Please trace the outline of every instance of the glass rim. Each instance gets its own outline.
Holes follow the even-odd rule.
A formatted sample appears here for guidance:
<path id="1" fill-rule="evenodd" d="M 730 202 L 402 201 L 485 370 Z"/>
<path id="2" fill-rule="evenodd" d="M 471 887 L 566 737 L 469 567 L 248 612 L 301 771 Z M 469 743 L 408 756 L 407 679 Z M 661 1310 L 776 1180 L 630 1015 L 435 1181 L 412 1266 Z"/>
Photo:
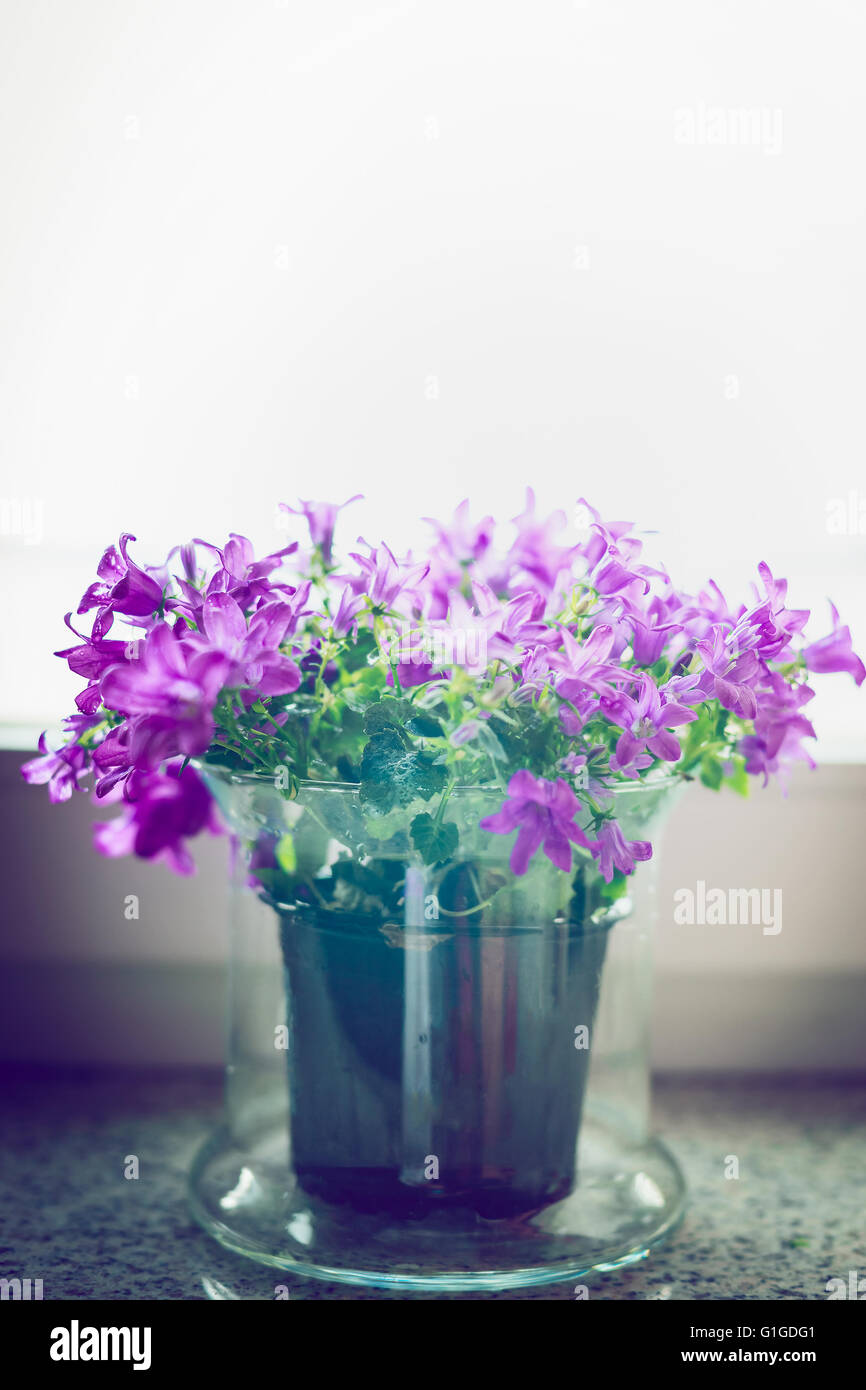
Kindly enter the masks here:
<path id="1" fill-rule="evenodd" d="M 199 772 L 217 774 L 226 784 L 275 787 L 273 774 L 254 771 L 237 771 L 202 757 L 190 759 L 190 764 Z M 616 796 L 647 794 L 685 785 L 686 779 L 680 774 L 672 773 L 653 778 L 638 778 L 633 781 L 626 780 L 604 788 L 604 793 Z M 296 781 L 299 789 L 326 789 L 359 794 L 360 783 L 335 780 L 297 777 Z M 451 788 L 450 797 L 458 794 L 487 795 L 500 798 L 507 795 L 507 791 L 494 784 L 457 783 Z M 572 788 L 578 796 L 581 788 Z"/>

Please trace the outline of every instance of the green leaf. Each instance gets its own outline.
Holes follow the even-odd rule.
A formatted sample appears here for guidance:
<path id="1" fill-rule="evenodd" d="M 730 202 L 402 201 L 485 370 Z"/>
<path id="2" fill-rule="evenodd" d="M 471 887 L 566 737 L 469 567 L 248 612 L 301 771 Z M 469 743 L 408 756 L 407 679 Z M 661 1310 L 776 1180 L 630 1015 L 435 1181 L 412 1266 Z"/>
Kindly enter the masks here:
<path id="1" fill-rule="evenodd" d="M 388 728 L 402 728 L 412 711 L 412 707 L 408 701 L 389 697 L 385 697 L 368 706 L 364 715 L 364 731 L 369 734 L 374 734 Z"/>
<path id="2" fill-rule="evenodd" d="M 372 735 L 366 746 L 361 763 L 360 797 L 363 804 L 371 807 L 380 814 L 385 814 L 397 805 L 406 806 L 417 796 L 426 801 L 445 787 L 447 770 L 442 766 L 436 765 L 430 754 L 407 749 L 396 729 L 388 727 Z"/>
<path id="3" fill-rule="evenodd" d="M 688 772 L 701 760 L 703 748 L 712 741 L 715 717 L 709 706 L 705 705 L 698 708 L 696 719 L 688 724 L 684 742 L 682 759 L 678 766 L 682 772 Z"/>
<path id="4" fill-rule="evenodd" d="M 429 813 L 421 813 L 413 819 L 410 826 L 413 844 L 420 854 L 425 864 L 430 865 L 444 862 L 452 856 L 457 847 L 459 837 L 457 825 L 452 822 L 436 823 Z"/>
<path id="5" fill-rule="evenodd" d="M 344 670 L 349 673 L 361 672 L 378 653 L 376 638 L 371 630 L 361 628 L 357 633 L 353 643 L 340 643 L 340 662 Z"/>
<path id="6" fill-rule="evenodd" d="M 623 874 L 615 869 L 610 883 L 603 882 L 599 889 L 599 895 L 604 902 L 613 903 L 626 894 L 629 886 L 629 876 Z"/>
<path id="7" fill-rule="evenodd" d="M 443 727 L 440 721 L 427 713 L 422 711 L 412 714 L 405 726 L 412 734 L 423 737 L 439 737 L 444 735 Z"/>
<path id="8" fill-rule="evenodd" d="M 384 683 L 385 677 L 381 668 L 366 666 L 351 674 L 340 686 L 339 694 L 348 706 L 360 714 L 371 705 Z"/>
<path id="9" fill-rule="evenodd" d="M 275 860 L 284 873 L 290 875 L 294 874 L 297 868 L 297 856 L 293 836 L 287 833 L 282 836 L 275 847 Z"/>
<path id="10" fill-rule="evenodd" d="M 722 763 L 714 755 L 707 754 L 701 759 L 700 780 L 704 785 L 714 790 L 718 790 L 722 784 L 724 772 Z"/>

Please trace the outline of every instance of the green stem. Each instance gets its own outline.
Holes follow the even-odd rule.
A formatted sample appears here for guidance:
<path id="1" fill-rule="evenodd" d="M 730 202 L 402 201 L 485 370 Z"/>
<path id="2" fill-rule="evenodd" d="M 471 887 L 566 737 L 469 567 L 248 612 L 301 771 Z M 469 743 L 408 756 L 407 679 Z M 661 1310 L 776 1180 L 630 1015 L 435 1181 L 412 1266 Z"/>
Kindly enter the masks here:
<path id="1" fill-rule="evenodd" d="M 438 829 L 441 823 L 447 803 L 455 784 L 455 778 L 451 779 L 443 792 L 434 818 L 434 827 Z"/>

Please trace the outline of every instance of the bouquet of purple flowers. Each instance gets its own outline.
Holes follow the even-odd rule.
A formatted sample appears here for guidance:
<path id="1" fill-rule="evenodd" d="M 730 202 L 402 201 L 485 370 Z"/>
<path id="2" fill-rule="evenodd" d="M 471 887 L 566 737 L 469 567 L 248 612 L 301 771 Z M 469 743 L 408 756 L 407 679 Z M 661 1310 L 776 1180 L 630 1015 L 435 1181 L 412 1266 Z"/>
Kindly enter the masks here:
<path id="1" fill-rule="evenodd" d="M 335 505 L 300 504 L 310 544 L 290 544 L 258 561 L 247 538 L 233 534 L 223 547 L 196 540 L 173 550 L 161 567 L 142 567 L 129 555 L 131 535 L 106 551 L 77 612 L 94 620 L 61 655 L 85 682 L 63 746 L 27 762 L 23 774 L 62 801 L 92 777 L 95 797 L 119 803 L 121 814 L 96 828 L 96 846 L 107 855 L 136 854 L 190 873 L 189 838 L 226 820 L 236 838 L 235 873 L 275 917 L 284 967 L 292 1170 L 306 1197 L 391 1217 L 424 1215 L 432 1203 L 488 1219 L 517 1217 L 572 1192 L 590 1052 L 576 1051 L 575 1024 L 594 1026 L 608 931 L 632 910 L 627 877 L 652 854 L 655 810 L 679 779 L 745 792 L 750 774 L 767 779 L 807 753 L 809 672 L 849 671 L 859 685 L 866 674 L 834 609 L 830 635 L 806 639 L 807 611 L 787 607 L 786 584 L 761 563 L 751 602 L 731 606 L 713 582 L 695 596 L 676 589 L 665 570 L 645 563 L 630 523 L 604 521 L 581 501 L 585 527 L 568 538 L 563 513 L 538 517 L 532 495 L 505 542 L 490 517 L 474 523 L 464 502 L 448 526 L 436 523 L 428 552 L 400 559 L 386 546 L 360 546 L 343 561 L 334 554 Z M 424 1168 L 430 1154 L 442 1165 L 434 1182 Z M 272 1017 L 253 1013 L 266 1034 Z"/>
<path id="2" fill-rule="evenodd" d="M 761 562 L 750 602 L 731 605 L 713 582 L 695 596 L 676 589 L 665 568 L 647 565 L 630 522 L 605 522 L 581 500 L 586 525 L 576 540 L 563 537 L 566 515 L 537 516 L 532 493 L 506 542 L 490 516 L 474 522 L 464 502 L 448 525 L 435 522 L 428 552 L 400 559 L 384 544 L 336 558 L 332 541 L 338 506 L 302 502 L 299 512 L 283 503 L 280 517 L 304 516 L 310 537 L 258 560 L 248 539 L 234 533 L 223 547 L 197 540 L 175 548 L 159 566 L 141 566 L 130 555 L 130 534 L 106 550 L 76 614 L 94 616 L 87 632 L 65 618 L 77 641 L 59 654 L 85 682 L 61 748 L 41 751 L 22 771 L 29 782 L 48 784 L 52 800 L 63 801 L 93 778 L 95 797 L 120 804 L 120 817 L 96 826 L 96 847 L 111 856 L 132 852 L 190 873 L 189 838 L 221 827 L 209 790 L 197 769 L 203 765 L 271 777 L 290 799 L 304 780 L 355 785 L 372 834 L 382 839 L 404 828 L 424 864 L 446 864 L 458 842 L 447 804 L 455 786 L 500 787 L 502 808 L 480 822 L 489 834 L 513 834 L 511 870 L 521 876 L 538 850 L 566 873 L 577 858 L 595 864 L 612 893 L 652 850 L 649 841 L 626 839 L 613 811 L 613 787 L 674 776 L 745 792 L 750 774 L 766 780 L 796 759 L 813 763 L 803 741 L 816 735 L 804 708 L 813 699 L 808 673 L 848 671 L 860 685 L 866 672 L 834 607 L 830 634 L 807 639 L 808 611 L 787 607 L 786 585 Z"/>

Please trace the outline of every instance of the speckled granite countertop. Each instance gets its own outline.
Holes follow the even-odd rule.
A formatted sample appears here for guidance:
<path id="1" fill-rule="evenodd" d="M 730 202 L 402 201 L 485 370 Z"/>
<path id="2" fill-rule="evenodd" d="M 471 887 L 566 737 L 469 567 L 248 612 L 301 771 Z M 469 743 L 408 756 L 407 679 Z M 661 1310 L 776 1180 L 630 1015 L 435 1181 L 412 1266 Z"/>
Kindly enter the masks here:
<path id="1" fill-rule="evenodd" d="M 274 1273 L 227 1254 L 191 1222 L 184 1203 L 185 1176 L 194 1148 L 219 1115 L 222 1079 L 210 1074 L 46 1078 L 20 1075 L 4 1076 L 0 1157 L 0 1276 L 43 1279 L 44 1299 L 202 1299 L 217 1285 L 231 1297 L 272 1299 Z M 642 1264 L 592 1281 L 590 1297 L 608 1299 L 825 1299 L 827 1280 L 866 1270 L 866 1082 L 696 1078 L 665 1078 L 655 1084 L 655 1128 L 664 1135 L 685 1168 L 691 1202 L 684 1222 L 671 1241 Z M 280 1274 L 293 1299 L 430 1299 L 429 1295 L 391 1294 L 299 1280 Z M 529 1292 L 435 1296 L 439 1298 L 572 1299 L 571 1283 Z M 140 1157 L 140 1181 L 123 1180 L 123 1161 L 129 1153 Z M 739 1179 L 724 1178 L 725 1155 L 739 1157 Z"/>

